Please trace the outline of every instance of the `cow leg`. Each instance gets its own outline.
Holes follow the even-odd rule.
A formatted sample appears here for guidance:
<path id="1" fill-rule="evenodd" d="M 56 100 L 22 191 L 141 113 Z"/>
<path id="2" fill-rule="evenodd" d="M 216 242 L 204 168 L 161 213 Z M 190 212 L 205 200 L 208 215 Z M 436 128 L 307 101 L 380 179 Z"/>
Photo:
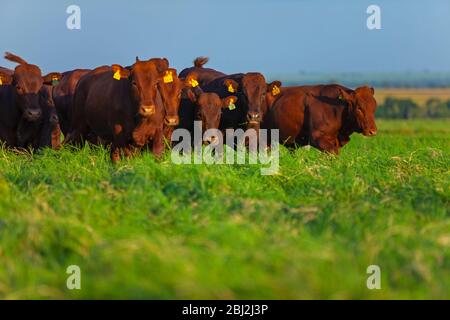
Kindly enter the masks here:
<path id="1" fill-rule="evenodd" d="M 85 136 L 89 133 L 89 129 L 87 127 L 80 129 L 76 129 L 68 133 L 63 142 L 63 145 L 69 144 L 81 147 L 83 146 L 83 140 Z"/>
<path id="2" fill-rule="evenodd" d="M 164 150 L 164 137 L 163 130 L 161 129 L 157 129 L 153 138 L 152 151 L 156 158 L 162 158 L 162 157 Z"/>
<path id="3" fill-rule="evenodd" d="M 339 142 L 337 138 L 333 136 L 324 134 L 314 134 L 313 132 L 313 137 L 311 143 L 312 145 L 322 151 L 330 153 L 337 155 L 339 154 Z"/>
<path id="4" fill-rule="evenodd" d="M 120 160 L 120 148 L 118 148 L 114 142 L 111 146 L 111 150 L 110 155 L 112 163 L 115 164 L 119 162 Z"/>

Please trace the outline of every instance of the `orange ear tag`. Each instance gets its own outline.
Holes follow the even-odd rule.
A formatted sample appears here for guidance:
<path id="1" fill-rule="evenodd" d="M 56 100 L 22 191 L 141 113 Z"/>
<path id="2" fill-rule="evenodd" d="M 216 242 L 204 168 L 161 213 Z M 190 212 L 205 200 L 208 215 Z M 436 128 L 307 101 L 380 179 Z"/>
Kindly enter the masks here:
<path id="1" fill-rule="evenodd" d="M 4 85 L 3 84 L 1 76 L 0 79 L 0 86 Z"/>
<path id="2" fill-rule="evenodd" d="M 118 80 L 122 79 L 121 78 L 120 70 L 118 70 L 114 73 L 113 77 L 114 79 Z"/>
<path id="3" fill-rule="evenodd" d="M 165 76 L 163 78 L 164 83 L 171 83 L 173 82 L 173 78 L 172 71 L 168 71 L 170 70 L 166 71 Z"/>
<path id="4" fill-rule="evenodd" d="M 279 87 L 275 85 L 274 84 L 272 91 L 272 95 L 275 96 L 279 94 L 280 94 L 281 91 Z"/>
<path id="5" fill-rule="evenodd" d="M 192 77 L 189 81 L 189 84 L 192 85 L 190 86 L 194 88 L 198 86 L 199 84 L 197 80 L 193 78 Z"/>
<path id="6" fill-rule="evenodd" d="M 228 92 L 233 93 L 235 93 L 235 89 L 233 87 L 231 83 L 228 85 Z"/>

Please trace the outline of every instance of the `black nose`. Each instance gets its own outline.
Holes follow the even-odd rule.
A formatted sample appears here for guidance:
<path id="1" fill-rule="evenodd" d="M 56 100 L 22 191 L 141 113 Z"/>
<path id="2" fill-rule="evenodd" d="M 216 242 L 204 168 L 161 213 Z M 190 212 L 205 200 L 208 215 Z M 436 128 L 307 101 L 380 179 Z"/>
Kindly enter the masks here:
<path id="1" fill-rule="evenodd" d="M 255 112 L 248 112 L 247 117 L 250 122 L 258 122 L 260 121 L 260 117 L 259 113 Z"/>
<path id="2" fill-rule="evenodd" d="M 25 116 L 27 119 L 32 121 L 37 120 L 41 117 L 41 113 L 42 114 L 40 110 L 28 110 L 25 112 Z"/>

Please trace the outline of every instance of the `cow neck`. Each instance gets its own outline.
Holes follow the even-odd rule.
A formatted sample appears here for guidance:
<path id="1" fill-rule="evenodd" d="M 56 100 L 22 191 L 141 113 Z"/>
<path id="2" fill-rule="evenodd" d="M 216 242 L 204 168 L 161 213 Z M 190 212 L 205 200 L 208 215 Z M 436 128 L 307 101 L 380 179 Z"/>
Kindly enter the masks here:
<path id="1" fill-rule="evenodd" d="M 340 132 L 340 134 L 346 136 L 350 136 L 354 131 L 354 129 L 356 125 L 356 121 L 354 115 L 350 106 L 345 106 L 342 115 L 342 126 Z"/>

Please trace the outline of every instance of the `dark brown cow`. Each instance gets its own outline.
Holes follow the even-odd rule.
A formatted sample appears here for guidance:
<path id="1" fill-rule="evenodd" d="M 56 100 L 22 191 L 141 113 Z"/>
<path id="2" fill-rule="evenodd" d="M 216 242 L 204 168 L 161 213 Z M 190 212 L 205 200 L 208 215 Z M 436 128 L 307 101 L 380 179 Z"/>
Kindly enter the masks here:
<path id="1" fill-rule="evenodd" d="M 42 113 L 42 117 L 40 121 L 36 121 L 30 122 L 22 117 L 19 122 L 17 130 L 17 141 L 16 146 L 24 148 L 31 147 L 35 149 L 46 147 L 52 148 L 56 150 L 60 148 L 61 130 L 60 131 L 59 121 L 52 97 L 52 86 L 48 85 L 44 85 L 40 91 L 40 104 Z"/>
<path id="2" fill-rule="evenodd" d="M 220 99 L 232 95 L 236 95 L 238 99 L 235 110 L 224 109 L 220 126 L 220 129 L 224 130 L 228 128 L 252 128 L 258 130 L 266 109 L 266 94 L 269 88 L 264 77 L 261 73 L 255 72 L 226 75 L 213 69 L 206 69 L 202 67 L 206 62 L 208 58 L 198 58 L 194 61 L 195 67 L 183 70 L 180 74 L 181 77 L 189 72 L 196 72 L 198 76 L 198 81 L 204 92 L 213 92 L 219 95 Z"/>
<path id="3" fill-rule="evenodd" d="M 228 96 L 221 99 L 216 93 L 208 92 L 203 92 L 198 86 L 192 90 L 188 91 L 188 96 L 190 100 L 194 105 L 194 107 L 190 115 L 186 115 L 187 125 L 186 129 L 193 132 L 193 125 L 196 120 L 202 122 L 202 133 L 210 129 L 219 129 L 222 113 L 224 109 L 230 109 L 230 106 L 234 106 L 238 98 L 235 96 Z"/>
<path id="4" fill-rule="evenodd" d="M 357 132 L 367 136 L 375 135 L 377 131 L 374 118 L 376 106 L 373 88 L 363 87 L 353 90 L 337 85 L 322 85 L 324 86 L 284 88 L 281 94 L 274 102 L 268 113 L 266 126 L 270 129 L 279 129 L 280 137 L 280 142 L 289 145 L 297 144 L 302 145 L 311 145 L 322 151 L 338 154 L 341 147 L 348 143 L 353 132 Z"/>
<path id="5" fill-rule="evenodd" d="M 161 156 L 164 150 L 163 137 L 163 126 L 165 115 L 165 111 L 158 88 L 159 84 L 163 80 L 166 70 L 165 65 L 159 64 L 157 60 L 138 61 L 128 69 L 115 64 L 111 68 L 105 67 L 97 68 L 81 78 L 76 89 L 74 104 L 74 113 L 70 130 L 66 143 L 79 143 L 91 133 L 99 137 L 107 143 L 111 143 L 111 160 L 116 163 L 120 158 L 122 151 L 127 157 L 131 155 L 131 151 L 134 147 L 141 149 L 147 142 L 152 141 L 152 151 L 157 156 Z"/>
<path id="6" fill-rule="evenodd" d="M 64 135 L 67 135 L 69 128 L 71 115 L 72 111 L 73 99 L 75 92 L 76 86 L 80 78 L 89 72 L 91 70 L 83 69 L 75 69 L 77 70 L 68 71 L 63 73 L 59 82 L 53 89 L 53 99 L 59 119 L 60 126 L 62 131 Z"/>
<path id="7" fill-rule="evenodd" d="M 223 73 L 214 69 L 208 68 L 204 68 L 204 65 L 209 61 L 209 57 L 199 57 L 194 60 L 194 67 L 186 68 L 180 72 L 179 77 L 186 78 L 190 74 L 194 72 L 197 76 L 197 81 L 199 81 L 200 88 L 202 87 L 210 82 L 215 79 L 227 75 Z"/>
<path id="8" fill-rule="evenodd" d="M 210 92 L 204 92 L 200 87 L 197 73 L 194 71 L 188 74 L 184 79 L 185 87 L 182 93 L 182 98 L 180 104 L 179 114 L 180 122 L 178 128 L 187 129 L 192 134 L 194 131 L 194 121 L 201 121 L 202 125 L 203 131 L 210 129 L 219 129 L 219 126 L 223 109 L 227 108 L 229 109 L 235 107 L 234 103 L 238 100 L 236 96 L 231 96 L 221 99 L 217 94 Z M 166 138 L 170 139 L 171 135 L 166 135 Z"/>
<path id="9" fill-rule="evenodd" d="M 13 71 L 3 68 L 0 71 L 0 140 L 6 142 L 6 145 L 12 147 L 32 147 L 36 148 L 53 145 L 47 143 L 51 138 L 52 134 L 56 135 L 56 127 L 51 124 L 57 122 L 58 118 L 51 112 L 52 106 L 51 95 L 48 95 L 50 88 L 44 85 L 51 85 L 54 80 L 58 80 L 62 76 L 58 73 L 51 73 L 42 77 L 40 68 L 35 65 L 29 64 L 21 58 L 10 53 L 5 53 L 6 59 L 19 64 Z"/>

